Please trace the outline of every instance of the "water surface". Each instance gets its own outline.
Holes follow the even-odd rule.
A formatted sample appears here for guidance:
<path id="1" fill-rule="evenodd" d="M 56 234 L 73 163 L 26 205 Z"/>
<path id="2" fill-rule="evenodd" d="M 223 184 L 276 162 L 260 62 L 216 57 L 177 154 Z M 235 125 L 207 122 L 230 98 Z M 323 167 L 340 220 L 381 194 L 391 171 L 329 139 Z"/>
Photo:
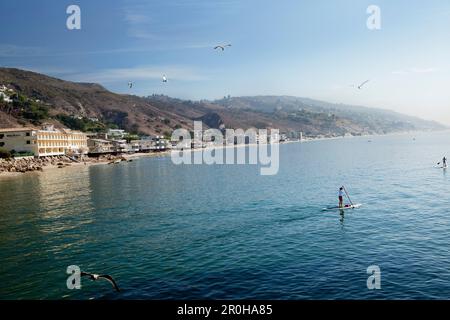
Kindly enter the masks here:
<path id="1" fill-rule="evenodd" d="M 450 132 L 352 138 L 281 145 L 280 150 L 280 170 L 277 176 L 260 176 L 259 166 L 241 165 L 218 166 L 198 165 L 174 166 L 169 157 L 143 158 L 131 163 L 64 169 L 0 179 L 0 299 L 340 299 L 450 299 L 450 173 L 434 167 L 444 154 L 450 155 Z M 78 264 L 83 270 L 114 275 L 123 291 L 117 295 L 107 283 L 83 281 L 82 290 L 71 291 L 66 288 L 66 267 Z M 337 204 L 337 187 L 346 184 L 353 201 L 364 204 L 363 208 L 342 214 L 338 212 L 321 212 L 323 207 Z M 371 265 L 379 265 L 382 273 L 382 291 L 368 291 L 366 268 Z"/>

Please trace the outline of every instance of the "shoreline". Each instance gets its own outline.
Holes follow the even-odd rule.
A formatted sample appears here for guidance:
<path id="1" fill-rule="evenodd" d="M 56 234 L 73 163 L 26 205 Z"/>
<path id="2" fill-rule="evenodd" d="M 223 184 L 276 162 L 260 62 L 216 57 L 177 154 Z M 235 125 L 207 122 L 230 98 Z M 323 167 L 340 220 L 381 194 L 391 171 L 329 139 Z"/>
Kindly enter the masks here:
<path id="1" fill-rule="evenodd" d="M 117 164 L 123 162 L 132 161 L 136 159 L 149 157 L 166 156 L 170 154 L 170 151 L 163 151 L 165 152 L 153 153 L 143 153 L 125 154 L 116 156 L 112 156 L 103 158 L 87 158 L 86 161 L 74 162 L 76 161 L 68 161 L 64 159 L 60 159 L 63 157 L 56 157 L 50 160 L 46 159 L 51 163 L 47 163 L 44 165 L 38 166 L 34 165 L 40 169 L 28 169 L 24 172 L 14 171 L 4 171 L 0 172 L 0 179 L 9 178 L 14 178 L 32 174 L 44 174 L 48 171 L 52 171 L 58 169 L 78 167 L 89 167 L 89 166 Z M 15 160 L 18 162 L 20 161 L 24 162 L 27 160 L 20 159 Z M 11 161 L 3 161 L 3 163 L 11 163 Z"/>
<path id="2" fill-rule="evenodd" d="M 3 179 L 14 178 L 26 175 L 32 173 L 45 174 L 46 171 L 64 168 L 77 167 L 82 166 L 86 167 L 90 166 L 116 164 L 127 161 L 130 162 L 136 159 L 155 157 L 165 157 L 170 155 L 173 149 L 170 149 L 165 151 L 154 153 L 142 153 L 124 154 L 116 156 L 102 157 L 97 159 L 93 158 L 88 158 L 88 161 L 82 162 L 64 162 L 62 166 L 57 164 L 46 164 L 39 170 L 31 170 L 24 172 L 14 172 L 4 171 L 0 172 L 0 180 Z M 376 134 L 356 136 L 323 137 L 317 138 L 307 138 L 302 140 L 286 141 L 279 144 L 304 143 L 342 139 L 359 138 L 382 137 L 392 135 L 404 135 L 417 133 L 418 134 L 432 132 L 438 132 L 450 131 L 448 130 L 439 130 L 437 131 L 423 131 L 401 132 L 397 132 L 386 134 Z M 239 145 L 233 145 L 213 146 L 217 148 L 225 149 L 230 148 L 238 148 L 256 146 L 259 144 L 241 144 Z M 212 145 L 205 148 L 187 149 L 182 152 L 197 152 L 214 148 L 213 147 Z M 59 158 L 55 158 L 52 162 L 62 162 Z"/>

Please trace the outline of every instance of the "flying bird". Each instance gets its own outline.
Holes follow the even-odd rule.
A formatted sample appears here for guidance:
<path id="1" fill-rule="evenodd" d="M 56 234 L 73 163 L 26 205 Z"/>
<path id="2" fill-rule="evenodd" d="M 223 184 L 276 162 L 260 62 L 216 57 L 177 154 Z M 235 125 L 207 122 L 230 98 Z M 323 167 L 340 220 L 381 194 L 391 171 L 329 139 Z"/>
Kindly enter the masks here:
<path id="1" fill-rule="evenodd" d="M 162 81 L 165 83 L 169 82 L 168 81 L 167 77 L 164 75 L 163 76 Z"/>
<path id="2" fill-rule="evenodd" d="M 371 80 L 367 80 L 365 81 L 359 85 L 355 85 L 353 84 L 348 87 L 356 88 L 360 90 L 362 90 L 363 86 L 369 82 Z"/>
<path id="3" fill-rule="evenodd" d="M 128 85 L 130 89 L 133 87 L 133 82 L 128 82 Z"/>
<path id="4" fill-rule="evenodd" d="M 223 51 L 225 51 L 226 46 L 227 47 L 231 47 L 233 45 L 229 44 L 225 44 L 227 45 L 218 45 L 215 47 L 214 48 L 215 50 L 220 49 Z"/>
<path id="5" fill-rule="evenodd" d="M 356 87 L 360 90 L 361 90 L 363 86 L 369 82 L 371 80 L 367 80 L 365 81 L 358 86 Z"/>
<path id="6" fill-rule="evenodd" d="M 84 272 L 81 272 L 81 276 L 84 277 L 89 277 L 91 280 L 96 281 L 100 279 L 104 279 L 111 283 L 114 288 L 117 292 L 120 292 L 120 290 L 115 281 L 110 275 L 104 275 L 92 274 Z"/>

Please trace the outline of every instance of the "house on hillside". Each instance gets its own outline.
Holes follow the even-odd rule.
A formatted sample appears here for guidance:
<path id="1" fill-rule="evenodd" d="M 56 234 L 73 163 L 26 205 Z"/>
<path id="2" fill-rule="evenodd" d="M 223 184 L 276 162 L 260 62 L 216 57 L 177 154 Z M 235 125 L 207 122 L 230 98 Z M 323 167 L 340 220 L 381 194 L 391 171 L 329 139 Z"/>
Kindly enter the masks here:
<path id="1" fill-rule="evenodd" d="M 107 133 L 108 140 L 109 139 L 122 139 L 128 134 L 124 131 L 126 130 L 118 129 L 109 129 Z"/>
<path id="2" fill-rule="evenodd" d="M 6 87 L 7 86 L 1 85 L 0 88 L 0 100 L 2 100 L 8 103 L 14 102 L 13 101 L 10 97 L 10 94 L 14 92 Z"/>

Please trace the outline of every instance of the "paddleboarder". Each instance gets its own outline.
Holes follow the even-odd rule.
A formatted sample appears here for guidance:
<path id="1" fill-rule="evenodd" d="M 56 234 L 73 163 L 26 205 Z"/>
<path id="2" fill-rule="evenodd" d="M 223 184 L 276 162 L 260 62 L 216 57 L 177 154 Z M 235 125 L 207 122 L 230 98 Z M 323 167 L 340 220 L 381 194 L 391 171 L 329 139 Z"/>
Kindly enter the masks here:
<path id="1" fill-rule="evenodd" d="M 332 207 L 324 208 L 323 211 L 338 210 L 342 211 L 350 209 L 355 209 L 359 208 L 363 205 L 361 204 L 354 204 L 350 198 L 350 197 L 344 185 L 339 188 L 338 194 L 339 204 L 340 205 Z M 344 205 L 344 196 L 346 196 L 350 204 Z"/>
<path id="2" fill-rule="evenodd" d="M 445 168 L 443 169 L 447 168 L 447 158 L 444 156 L 442 160 L 442 168 Z M 441 164 L 441 162 L 437 162 L 439 163 L 436 165 L 440 166 Z"/>
<path id="3" fill-rule="evenodd" d="M 344 188 L 342 187 L 341 186 L 338 193 L 339 203 L 339 208 L 343 208 L 344 207 L 343 202 L 344 192 Z"/>

